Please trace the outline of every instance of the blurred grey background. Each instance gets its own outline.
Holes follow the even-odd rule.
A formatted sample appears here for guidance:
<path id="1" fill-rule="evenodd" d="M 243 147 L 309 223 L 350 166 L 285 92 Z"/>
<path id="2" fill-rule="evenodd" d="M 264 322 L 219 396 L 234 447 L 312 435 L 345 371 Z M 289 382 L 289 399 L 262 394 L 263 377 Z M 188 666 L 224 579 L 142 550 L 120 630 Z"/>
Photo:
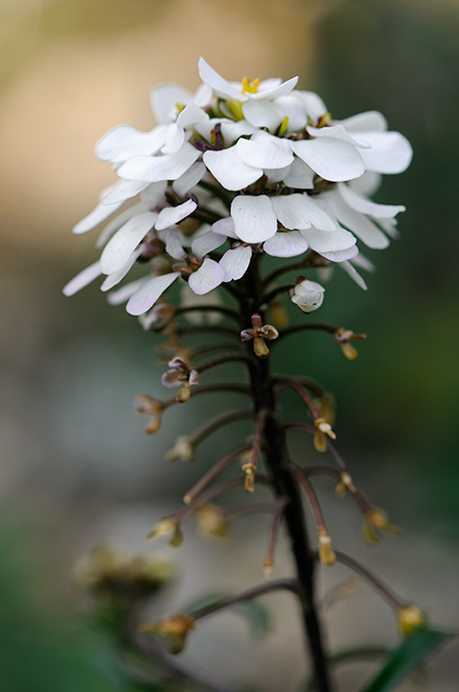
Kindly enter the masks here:
<path id="1" fill-rule="evenodd" d="M 417 600 L 438 624 L 457 626 L 459 612 L 457 592 L 458 455 L 457 450 L 458 385 L 457 196 L 459 177 L 456 125 L 459 96 L 459 5 L 451 0 L 371 0 L 270 0 L 246 2 L 128 0 L 0 0 L 0 184 L 2 193 L 1 282 L 2 463 L 0 468 L 1 528 L 0 584 L 3 615 L 0 621 L 0 677 L 7 692 L 107 690 L 92 651 L 76 624 L 71 568 L 75 558 L 101 541 L 112 540 L 130 550 L 153 549 L 143 541 L 155 520 L 179 506 L 181 496 L 197 476 L 198 466 L 166 465 L 162 458 L 177 433 L 189 432 L 206 413 L 203 404 L 170 412 L 160 434 L 152 439 L 143 434 L 144 421 L 133 414 L 132 401 L 138 393 L 161 394 L 154 342 L 122 309 L 109 307 L 95 286 L 69 300 L 60 291 L 69 278 L 96 258 L 93 235 L 75 239 L 69 229 L 95 205 L 99 190 L 114 180 L 112 170 L 93 156 L 94 143 L 112 126 L 126 122 L 145 130 L 153 127 L 148 98 L 150 86 L 172 80 L 193 89 L 198 84 L 197 61 L 200 55 L 228 78 L 301 75 L 300 87 L 319 92 L 336 119 L 374 108 L 386 114 L 390 128 L 404 132 L 416 151 L 411 168 L 401 176 L 387 177 L 376 199 L 408 206 L 399 223 L 401 237 L 382 253 L 367 253 L 378 267 L 366 294 L 338 273 L 330 285 L 320 318 L 368 334 L 356 363 L 347 362 L 326 334 L 293 338 L 277 349 L 277 368 L 311 375 L 336 395 L 338 413 L 336 429 L 340 445 L 357 482 L 405 531 L 396 543 L 388 539 L 375 551 L 360 545 L 360 519 L 349 505 L 337 504 L 329 484 L 319 485 L 338 547 L 360 555 L 408 599 Z M 173 554 L 182 575 L 172 603 L 207 586 L 244 588 L 260 581 L 266 522 L 256 520 L 250 537 L 240 522 L 226 546 L 201 545 L 190 531 L 188 546 Z M 291 627 L 285 625 L 249 657 L 238 633 L 229 632 L 233 654 L 221 656 L 221 676 L 234 674 L 234 660 L 240 661 L 239 680 L 255 665 L 253 681 L 278 689 L 289 669 L 292 685 L 303 673 L 296 647 L 278 653 Z M 330 639 L 333 647 L 369 639 L 391 645 L 396 639 L 391 614 L 364 593 L 337 606 L 330 616 Z M 454 646 L 448 647 L 431 667 L 435 690 L 455 690 Z M 203 447 L 202 467 L 223 452 L 228 441 L 222 436 Z M 216 664 L 202 653 L 210 642 L 206 642 L 187 654 L 209 670 Z M 326 573 L 324 591 L 347 578 L 345 572 Z M 277 656 L 287 664 L 274 675 L 266 666 L 267 657 Z M 353 690 L 355 681 L 350 672 L 341 690 Z M 288 572 L 288 563 L 281 559 L 275 576 Z"/>

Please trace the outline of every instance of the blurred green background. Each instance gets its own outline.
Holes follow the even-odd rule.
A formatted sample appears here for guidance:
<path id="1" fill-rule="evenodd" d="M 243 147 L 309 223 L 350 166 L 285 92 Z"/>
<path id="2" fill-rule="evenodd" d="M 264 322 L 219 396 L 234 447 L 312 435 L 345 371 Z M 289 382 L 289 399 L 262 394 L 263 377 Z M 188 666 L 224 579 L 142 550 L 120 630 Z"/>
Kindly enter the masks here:
<path id="1" fill-rule="evenodd" d="M 129 549 L 144 548 L 143 538 L 155 520 L 180 502 L 179 498 L 196 476 L 195 466 L 166 466 L 161 459 L 177 432 L 188 432 L 204 413 L 200 410 L 172 412 L 158 438 L 143 436 L 142 421 L 133 416 L 131 402 L 138 393 L 161 394 L 152 340 L 119 308 L 110 308 L 94 286 L 69 301 L 61 295 L 61 286 L 82 267 L 95 260 L 94 237 L 74 238 L 69 229 L 92 208 L 102 187 L 114 181 L 112 171 L 93 157 L 93 146 L 104 132 L 123 121 L 150 130 L 148 88 L 161 81 L 175 81 L 192 88 L 198 84 L 197 59 L 201 55 L 228 78 L 301 75 L 301 88 L 318 91 L 336 119 L 374 108 L 386 114 L 390 128 L 405 133 L 416 152 L 411 168 L 401 176 L 387 176 L 375 199 L 408 207 L 399 222 L 401 237 L 382 253 L 366 252 L 378 267 L 365 293 L 337 272 L 329 287 L 320 318 L 368 334 L 356 363 L 347 362 L 327 335 L 295 336 L 277 349 L 277 369 L 312 375 L 336 395 L 338 440 L 354 476 L 406 531 L 400 544 L 384 544 L 379 557 L 363 548 L 362 557 L 390 573 L 407 599 L 414 593 L 437 621 L 457 626 L 457 541 L 459 476 L 456 450 L 459 380 L 457 271 L 454 264 L 459 243 L 456 225 L 459 178 L 456 123 L 459 95 L 459 6 L 454 1 L 374 0 L 299 0 L 238 2 L 130 0 L 0 0 L 0 180 L 2 195 L 1 259 L 2 303 L 1 354 L 3 414 L 0 423 L 2 436 L 0 562 L 0 689 L 10 692 L 74 692 L 111 689 L 100 673 L 91 641 L 80 634 L 70 571 L 74 559 L 101 540 L 119 541 Z M 457 690 L 452 655 L 445 654 L 437 671 L 437 690 Z M 390 625 L 369 613 L 363 631 L 391 642 Z M 216 587 L 230 577 L 219 549 L 207 574 Z M 330 636 L 338 642 L 353 625 L 343 616 Z M 257 581 L 258 564 L 246 567 L 250 586 Z M 328 488 L 324 488 L 326 505 L 336 506 Z M 359 529 L 353 514 L 348 527 Z M 214 452 L 206 446 L 208 462 Z"/>

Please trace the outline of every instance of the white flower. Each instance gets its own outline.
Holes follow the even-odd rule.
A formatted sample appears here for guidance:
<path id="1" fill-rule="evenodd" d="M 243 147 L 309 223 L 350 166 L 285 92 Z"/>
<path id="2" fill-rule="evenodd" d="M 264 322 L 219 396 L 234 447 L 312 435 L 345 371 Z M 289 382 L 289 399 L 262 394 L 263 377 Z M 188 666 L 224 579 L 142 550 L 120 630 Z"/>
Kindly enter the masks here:
<path id="1" fill-rule="evenodd" d="M 319 283 L 305 279 L 296 284 L 296 285 L 290 292 L 290 299 L 304 312 L 311 312 L 319 308 L 323 304 L 325 290 Z"/>
<path id="2" fill-rule="evenodd" d="M 127 302 L 127 311 L 134 315 L 144 315 L 177 279 L 198 297 L 209 293 L 222 284 L 240 280 L 249 269 L 254 252 L 281 258 L 300 256 L 310 250 L 331 262 L 338 263 L 363 289 L 367 286 L 358 272 L 358 240 L 373 249 L 383 249 L 396 234 L 396 217 L 404 206 L 375 204 L 370 198 L 384 173 L 401 173 L 410 163 L 412 152 L 408 141 L 399 133 L 387 131 L 387 124 L 382 114 L 372 111 L 334 122 L 318 94 L 295 90 L 299 78 L 228 82 L 201 58 L 198 67 L 203 82 L 194 94 L 179 86 L 166 84 L 152 90 L 151 103 L 158 125 L 147 133 L 125 124 L 110 130 L 96 145 L 96 156 L 113 164 L 119 181 L 103 193 L 95 209 L 72 229 L 80 235 L 106 222 L 97 242 L 102 257 L 68 283 L 63 292 L 69 296 L 102 275 L 102 291 L 112 291 L 141 260 L 147 274 L 109 293 L 110 303 Z M 311 286 L 319 297 L 300 304 L 320 306 L 324 291 Z M 293 291 L 292 301 L 299 303 L 302 283 Z M 130 207 L 121 210 L 126 201 L 132 200 Z"/>

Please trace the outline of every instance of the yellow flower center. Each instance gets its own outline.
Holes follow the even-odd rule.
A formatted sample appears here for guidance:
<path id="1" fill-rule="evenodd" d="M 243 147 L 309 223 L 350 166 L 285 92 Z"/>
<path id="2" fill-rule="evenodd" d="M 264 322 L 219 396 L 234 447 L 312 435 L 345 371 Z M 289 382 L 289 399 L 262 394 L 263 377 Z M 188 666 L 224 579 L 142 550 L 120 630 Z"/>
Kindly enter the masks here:
<path id="1" fill-rule="evenodd" d="M 258 91 L 258 87 L 260 83 L 260 79 L 256 79 L 251 82 L 250 81 L 248 77 L 244 77 L 242 80 L 242 88 L 243 92 L 250 93 L 257 93 Z"/>

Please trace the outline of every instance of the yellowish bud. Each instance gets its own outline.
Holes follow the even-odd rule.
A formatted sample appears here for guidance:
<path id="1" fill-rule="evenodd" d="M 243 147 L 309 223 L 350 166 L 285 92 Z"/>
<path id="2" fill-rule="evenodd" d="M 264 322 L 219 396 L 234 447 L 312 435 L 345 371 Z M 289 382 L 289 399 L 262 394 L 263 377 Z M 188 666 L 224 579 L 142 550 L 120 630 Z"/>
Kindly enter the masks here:
<path id="1" fill-rule="evenodd" d="M 325 418 L 320 417 L 315 419 L 314 423 L 316 430 L 314 438 L 314 445 L 317 451 L 321 452 L 325 452 L 327 448 L 326 435 L 332 439 L 336 439 L 336 435 L 333 431 L 331 425 L 327 422 Z"/>
<path id="2" fill-rule="evenodd" d="M 198 528 L 203 536 L 220 539 L 225 538 L 228 534 L 228 523 L 224 512 L 214 504 L 209 503 L 200 507 L 196 510 L 196 514 L 198 522 Z"/>
<path id="3" fill-rule="evenodd" d="M 267 358 L 269 355 L 269 349 L 265 341 L 262 337 L 255 336 L 253 342 L 253 346 L 255 355 L 260 358 Z"/>
<path id="4" fill-rule="evenodd" d="M 145 625 L 141 627 L 141 631 L 149 633 L 156 633 L 165 638 L 171 640 L 172 653 L 176 654 L 182 651 L 186 642 L 188 632 L 195 629 L 195 622 L 193 618 L 184 614 L 179 613 L 163 619 L 152 625 Z"/>
<path id="5" fill-rule="evenodd" d="M 244 487 L 246 492 L 250 493 L 254 493 L 254 479 L 256 467 L 255 468 L 254 464 L 249 462 L 243 465 L 242 469 L 246 474 Z"/>
<path id="6" fill-rule="evenodd" d="M 271 313 L 274 324 L 279 328 L 283 328 L 287 326 L 289 322 L 288 315 L 281 301 L 279 300 L 274 300 L 271 305 L 270 308 Z"/>
<path id="7" fill-rule="evenodd" d="M 353 482 L 351 477 L 346 471 L 341 474 L 341 482 L 337 485 L 335 490 L 336 494 L 340 497 L 344 497 L 347 489 L 349 492 L 354 493 L 356 492 L 356 488 Z"/>
<path id="8" fill-rule="evenodd" d="M 343 353 L 346 358 L 352 361 L 356 359 L 358 356 L 358 352 L 356 348 L 349 342 L 344 342 L 340 344 Z"/>
<path id="9" fill-rule="evenodd" d="M 191 461 L 194 456 L 194 449 L 187 436 L 179 436 L 176 441 L 174 447 L 169 450 L 166 454 L 166 459 L 171 462 L 176 460 Z"/>
<path id="10" fill-rule="evenodd" d="M 175 547 L 179 547 L 183 541 L 183 535 L 181 531 L 179 523 L 172 517 L 166 517 L 158 522 L 153 529 L 148 535 L 147 538 L 152 540 L 162 536 L 172 534 L 169 543 Z"/>
<path id="11" fill-rule="evenodd" d="M 272 559 L 266 559 L 263 566 L 264 580 L 265 582 L 269 582 L 271 580 L 271 576 L 274 564 Z"/>
<path id="12" fill-rule="evenodd" d="M 336 562 L 336 556 L 333 550 L 331 543 L 331 538 L 326 529 L 320 529 L 318 533 L 319 549 L 319 556 L 320 560 L 324 565 L 329 567 L 333 566 Z"/>
<path id="13" fill-rule="evenodd" d="M 180 403 L 186 403 L 189 399 L 191 395 L 191 390 L 190 385 L 187 381 L 180 389 L 177 395 L 176 396 L 176 401 Z"/>
<path id="14" fill-rule="evenodd" d="M 424 626 L 426 623 L 425 617 L 421 610 L 416 606 L 412 604 L 408 604 L 401 607 L 398 612 L 398 625 L 400 633 L 405 636 L 409 636 L 417 629 Z"/>

